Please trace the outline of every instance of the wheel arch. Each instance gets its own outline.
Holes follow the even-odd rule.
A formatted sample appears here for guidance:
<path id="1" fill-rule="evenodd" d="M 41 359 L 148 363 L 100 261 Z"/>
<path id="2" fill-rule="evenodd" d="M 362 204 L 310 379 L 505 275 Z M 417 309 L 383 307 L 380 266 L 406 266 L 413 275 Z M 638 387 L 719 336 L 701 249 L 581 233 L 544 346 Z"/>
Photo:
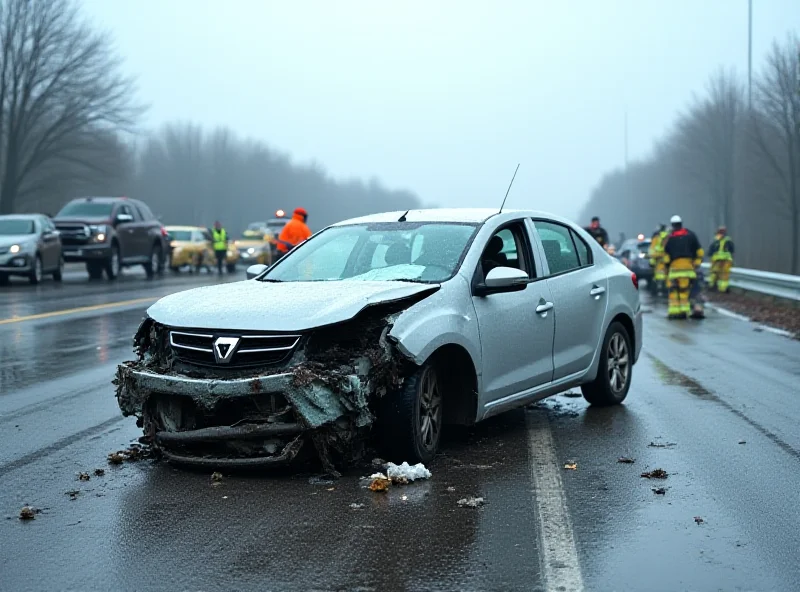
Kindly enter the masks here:
<path id="1" fill-rule="evenodd" d="M 467 349 L 457 343 L 449 343 L 439 347 L 429 356 L 428 361 L 434 365 L 440 378 L 443 389 L 443 420 L 445 425 L 471 425 L 475 423 L 477 415 L 478 397 L 478 377 L 475 365 L 472 358 Z"/>

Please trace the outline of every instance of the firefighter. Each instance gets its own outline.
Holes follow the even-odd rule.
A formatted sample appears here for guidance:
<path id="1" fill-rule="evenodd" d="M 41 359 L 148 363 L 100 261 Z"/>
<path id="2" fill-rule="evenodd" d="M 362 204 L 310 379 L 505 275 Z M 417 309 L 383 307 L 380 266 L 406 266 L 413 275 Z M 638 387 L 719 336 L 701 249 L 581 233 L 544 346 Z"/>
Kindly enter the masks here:
<path id="1" fill-rule="evenodd" d="M 686 319 L 691 312 L 691 306 L 689 298 L 692 285 L 697 279 L 696 269 L 701 265 L 704 254 L 703 249 L 697 237 L 691 230 L 684 228 L 681 217 L 676 215 L 671 218 L 672 231 L 667 240 L 664 250 L 664 260 L 667 267 L 667 281 L 669 286 L 668 299 L 668 319 Z"/>
<path id="2" fill-rule="evenodd" d="M 648 255 L 650 259 L 650 263 L 654 270 L 653 280 L 656 294 L 660 294 L 664 292 L 666 277 L 666 266 L 664 260 L 664 247 L 669 234 L 664 224 L 659 224 L 651 238 Z"/>
<path id="3" fill-rule="evenodd" d="M 227 231 L 222 227 L 220 222 L 216 221 L 212 230 L 213 249 L 216 257 L 218 274 L 222 274 L 224 265 L 227 257 L 228 243 Z"/>
<path id="4" fill-rule="evenodd" d="M 709 284 L 712 290 L 716 290 L 720 292 L 726 292 L 728 288 L 731 269 L 733 265 L 734 243 L 727 234 L 727 228 L 721 225 L 710 248 L 711 262 L 711 272 L 709 280 Z"/>
<path id="5" fill-rule="evenodd" d="M 303 208 L 299 207 L 294 210 L 292 218 L 286 223 L 279 236 L 277 242 L 277 249 L 279 258 L 287 254 L 290 250 L 310 237 L 312 233 L 306 223 L 308 218 L 308 212 Z"/>
<path id="6" fill-rule="evenodd" d="M 592 235 L 603 248 L 607 249 L 609 242 L 608 232 L 601 226 L 599 217 L 595 217 L 592 218 L 590 226 L 585 228 L 588 233 Z"/>

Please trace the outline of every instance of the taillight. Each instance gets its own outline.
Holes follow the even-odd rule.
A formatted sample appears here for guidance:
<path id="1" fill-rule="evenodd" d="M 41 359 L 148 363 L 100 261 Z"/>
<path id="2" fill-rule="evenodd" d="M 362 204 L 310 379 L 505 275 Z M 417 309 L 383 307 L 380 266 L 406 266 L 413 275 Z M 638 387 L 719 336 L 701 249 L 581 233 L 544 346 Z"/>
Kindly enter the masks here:
<path id="1" fill-rule="evenodd" d="M 632 272 L 631 275 L 631 279 L 634 286 L 638 291 L 639 285 L 638 278 L 636 274 Z"/>
<path id="2" fill-rule="evenodd" d="M 162 237 L 166 237 L 168 236 L 168 232 L 167 232 L 165 227 L 163 226 L 162 225 L 160 229 Z"/>

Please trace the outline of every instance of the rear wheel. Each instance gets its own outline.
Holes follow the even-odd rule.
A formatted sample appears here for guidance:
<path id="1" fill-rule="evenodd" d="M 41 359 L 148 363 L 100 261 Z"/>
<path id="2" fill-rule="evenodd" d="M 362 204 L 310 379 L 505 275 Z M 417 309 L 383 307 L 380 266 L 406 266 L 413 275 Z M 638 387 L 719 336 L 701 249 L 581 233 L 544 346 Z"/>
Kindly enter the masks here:
<path id="1" fill-rule="evenodd" d="M 440 441 L 443 423 L 442 407 L 444 391 L 438 369 L 430 360 L 404 381 L 402 388 L 386 396 L 381 412 L 380 421 L 383 428 L 382 436 L 384 453 L 389 459 L 397 462 L 406 461 L 412 464 L 420 462 L 425 463 L 430 462 L 435 456 Z"/>
<path id="2" fill-rule="evenodd" d="M 160 272 L 162 257 L 162 251 L 160 245 L 153 245 L 148 263 L 143 265 L 147 277 L 151 279 L 158 273 Z"/>
<path id="3" fill-rule="evenodd" d="M 9 278 L 8 274 L 0 274 L 0 286 L 3 286 L 9 284 Z"/>
<path id="4" fill-rule="evenodd" d="M 38 284 L 42 281 L 43 275 L 43 266 L 41 257 L 37 254 L 34 263 L 33 268 L 28 277 L 31 284 Z"/>
<path id="5" fill-rule="evenodd" d="M 581 388 L 585 400 L 592 405 L 599 406 L 610 406 L 622 403 L 626 397 L 629 389 L 632 375 L 633 355 L 630 336 L 624 326 L 620 322 L 615 322 L 610 325 L 603 343 L 597 376 L 593 382 L 585 384 Z"/>

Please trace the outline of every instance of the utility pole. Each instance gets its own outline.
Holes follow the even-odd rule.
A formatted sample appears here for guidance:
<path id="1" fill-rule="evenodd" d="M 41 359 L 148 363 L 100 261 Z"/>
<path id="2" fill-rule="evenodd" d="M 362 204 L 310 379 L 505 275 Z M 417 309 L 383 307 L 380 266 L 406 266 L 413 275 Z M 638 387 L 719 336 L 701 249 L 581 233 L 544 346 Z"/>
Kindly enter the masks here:
<path id="1" fill-rule="evenodd" d="M 752 109 L 752 0 L 748 0 L 748 105 L 749 109 Z"/>

